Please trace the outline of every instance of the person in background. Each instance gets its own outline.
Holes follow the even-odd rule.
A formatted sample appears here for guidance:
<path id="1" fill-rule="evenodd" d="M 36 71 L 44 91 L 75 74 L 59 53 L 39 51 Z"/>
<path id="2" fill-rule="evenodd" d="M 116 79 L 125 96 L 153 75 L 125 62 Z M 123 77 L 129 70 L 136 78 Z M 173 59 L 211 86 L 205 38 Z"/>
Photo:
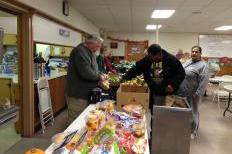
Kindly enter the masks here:
<path id="1" fill-rule="evenodd" d="M 98 65 L 97 65 L 95 52 L 100 49 L 101 45 L 103 41 L 101 38 L 96 36 L 91 35 L 87 37 L 85 42 L 80 44 L 73 49 L 70 55 L 67 76 L 67 81 L 65 91 L 67 104 L 68 106 L 68 118 L 69 122 L 71 122 L 87 107 L 89 103 L 89 99 L 92 89 L 96 88 L 97 87 L 99 82 L 102 82 L 106 80 L 106 76 L 103 74 L 101 75 L 98 70 Z"/>
<path id="2" fill-rule="evenodd" d="M 45 65 L 46 75 L 49 76 L 51 75 L 51 66 L 49 65 L 50 63 L 51 55 L 49 55 L 47 61 Z"/>
<path id="3" fill-rule="evenodd" d="M 183 64 L 191 58 L 189 52 L 185 52 L 180 60 L 181 63 Z"/>
<path id="4" fill-rule="evenodd" d="M 103 45 L 100 50 L 100 52 L 98 56 L 97 57 L 98 68 L 99 72 L 104 73 L 106 73 L 106 68 L 104 60 L 104 53 L 106 49 L 105 45 L 104 47 Z"/>
<path id="5" fill-rule="evenodd" d="M 39 52 L 39 54 L 40 55 L 36 54 L 34 59 L 34 63 L 46 63 L 46 62 L 42 56 L 42 52 Z"/>
<path id="6" fill-rule="evenodd" d="M 183 97 L 187 97 L 188 102 L 192 110 L 193 117 L 192 128 L 192 133 L 191 138 L 196 137 L 198 133 L 199 123 L 199 116 L 198 105 L 200 101 L 201 96 L 203 96 L 206 90 L 209 79 L 208 77 L 209 75 L 207 63 L 201 59 L 202 51 L 201 47 L 199 46 L 193 46 L 192 48 L 191 55 L 191 59 L 184 63 L 183 66 L 185 70 L 186 74 L 186 76 L 180 87 L 177 94 Z"/>
<path id="7" fill-rule="evenodd" d="M 51 57 L 53 56 L 49 55 L 47 60 L 45 66 L 49 66 Z"/>
<path id="8" fill-rule="evenodd" d="M 179 60 L 183 57 L 184 53 L 183 55 L 183 50 L 181 49 L 179 49 L 176 55 L 176 58 Z"/>
<path id="9" fill-rule="evenodd" d="M 115 73 L 117 73 L 115 69 L 114 69 L 112 64 L 111 61 L 111 51 L 106 49 L 104 52 L 104 62 L 106 67 L 106 71 L 109 73 L 117 74 Z"/>
<path id="10" fill-rule="evenodd" d="M 144 58 L 137 62 L 135 66 L 130 69 L 122 78 L 122 80 L 129 80 L 141 74 L 143 74 L 145 82 L 148 84 L 150 91 L 150 108 L 152 112 L 153 105 L 164 105 L 165 101 L 165 96 L 168 95 L 175 93 L 178 90 L 179 86 L 184 79 L 185 77 L 185 72 L 181 64 L 178 59 L 177 59 L 159 46 L 158 44 L 153 44 L 148 48 L 147 52 L 148 54 Z"/>

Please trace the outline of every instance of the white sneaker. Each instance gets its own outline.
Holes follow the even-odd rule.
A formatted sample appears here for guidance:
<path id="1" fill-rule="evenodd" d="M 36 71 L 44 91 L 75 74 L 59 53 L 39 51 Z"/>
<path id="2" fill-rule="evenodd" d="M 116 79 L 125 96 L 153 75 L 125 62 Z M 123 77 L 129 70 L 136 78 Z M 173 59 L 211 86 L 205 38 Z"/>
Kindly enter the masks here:
<path id="1" fill-rule="evenodd" d="M 198 137 L 196 133 L 192 133 L 191 135 L 191 139 L 194 139 Z"/>
<path id="2" fill-rule="evenodd" d="M 190 138 L 193 139 L 195 138 L 195 135 L 193 134 L 191 134 Z"/>

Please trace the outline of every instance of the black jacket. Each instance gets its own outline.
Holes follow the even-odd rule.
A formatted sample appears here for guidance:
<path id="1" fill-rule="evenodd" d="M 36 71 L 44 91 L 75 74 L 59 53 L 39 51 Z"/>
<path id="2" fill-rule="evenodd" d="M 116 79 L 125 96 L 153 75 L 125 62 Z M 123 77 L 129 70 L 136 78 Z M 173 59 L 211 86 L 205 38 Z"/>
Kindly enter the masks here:
<path id="1" fill-rule="evenodd" d="M 173 86 L 175 90 L 174 89 L 174 93 L 177 91 L 180 85 L 184 79 L 185 77 L 185 71 L 178 59 L 175 58 L 175 57 L 164 50 L 162 50 L 162 69 L 163 69 L 162 73 L 163 79 L 161 83 L 158 84 L 152 80 L 152 70 L 151 65 L 152 67 L 152 62 L 146 57 L 137 62 L 136 61 L 136 66 L 130 69 L 123 77 L 124 80 L 129 80 L 143 73 L 144 79 L 148 85 L 151 93 L 153 96 L 153 94 L 161 96 L 165 96 L 166 94 L 165 90 L 166 88 L 169 84 Z"/>

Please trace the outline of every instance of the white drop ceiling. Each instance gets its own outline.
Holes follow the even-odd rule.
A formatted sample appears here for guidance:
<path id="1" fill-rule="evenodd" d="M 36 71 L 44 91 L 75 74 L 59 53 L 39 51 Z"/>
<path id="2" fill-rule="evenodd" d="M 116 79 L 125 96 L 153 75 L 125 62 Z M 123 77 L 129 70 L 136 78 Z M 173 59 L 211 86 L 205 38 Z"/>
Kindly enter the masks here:
<path id="1" fill-rule="evenodd" d="M 227 33 L 231 34 L 232 31 L 222 32 L 218 32 L 214 31 L 214 28 L 224 25 L 232 25 L 232 0 L 68 0 L 71 6 L 76 9 L 84 16 L 88 19 L 94 24 L 100 28 L 108 32 L 127 32 L 131 33 L 140 32 L 147 32 L 145 28 L 147 24 L 162 24 L 161 32 L 187 32 L 210 33 Z M 171 18 L 167 19 L 151 19 L 151 14 L 154 9 L 172 9 L 176 10 L 175 14 Z"/>

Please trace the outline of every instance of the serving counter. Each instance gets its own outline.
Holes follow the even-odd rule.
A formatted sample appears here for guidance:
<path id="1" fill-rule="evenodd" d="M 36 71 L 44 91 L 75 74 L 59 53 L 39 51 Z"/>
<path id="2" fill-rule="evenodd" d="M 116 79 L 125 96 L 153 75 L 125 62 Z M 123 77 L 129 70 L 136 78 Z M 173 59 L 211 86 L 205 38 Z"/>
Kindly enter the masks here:
<path id="1" fill-rule="evenodd" d="M 0 78 L 8 78 L 6 79 L 11 78 L 13 83 L 14 84 L 18 84 L 18 75 L 16 74 L 0 74 Z"/>
<path id="2" fill-rule="evenodd" d="M 66 77 L 67 73 L 65 72 L 51 71 L 51 76 L 47 76 L 47 78 L 49 82 L 53 111 L 55 115 L 59 113 L 61 110 L 65 108 L 65 97 L 64 92 Z M 21 102 L 19 98 L 19 92 L 18 75 L 16 74 L 0 74 L 1 82 L 1 88 L 0 86 L 1 95 L 0 100 L 3 101 L 8 97 L 11 102 L 11 103 L 21 107 Z M 35 102 L 34 109 L 34 125 L 37 131 L 40 127 L 40 121 L 38 107 L 38 102 L 37 81 L 39 80 L 34 80 L 34 104 Z M 19 114 L 19 120 L 16 124 L 16 128 L 19 133 L 21 130 L 21 114 Z M 9 90 L 5 89 L 8 88 Z"/>
<path id="3" fill-rule="evenodd" d="M 65 100 L 65 96 L 64 92 L 65 86 L 67 72 L 58 72 L 56 73 L 52 73 L 51 76 L 47 76 L 48 81 L 49 83 L 51 99 L 53 111 L 54 115 L 56 115 L 65 108 L 66 105 Z M 38 106 L 39 99 L 38 98 L 37 81 L 39 80 L 34 80 L 34 104 L 35 102 L 34 109 L 34 126 L 35 130 L 39 130 L 40 126 L 40 120 Z"/>

